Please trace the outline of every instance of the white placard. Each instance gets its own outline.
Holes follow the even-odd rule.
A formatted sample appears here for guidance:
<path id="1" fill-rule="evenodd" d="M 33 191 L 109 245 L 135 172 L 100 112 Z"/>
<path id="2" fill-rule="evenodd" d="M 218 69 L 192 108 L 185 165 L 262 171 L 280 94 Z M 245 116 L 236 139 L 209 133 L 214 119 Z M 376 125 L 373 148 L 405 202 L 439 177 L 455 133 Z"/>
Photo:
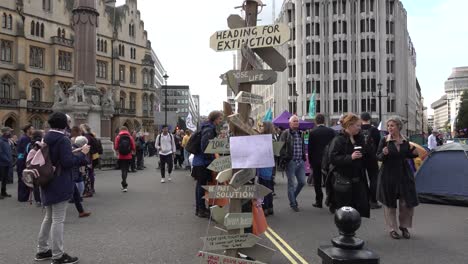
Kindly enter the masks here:
<path id="1" fill-rule="evenodd" d="M 234 169 L 255 168 L 261 168 L 274 167 L 274 158 L 272 142 L 272 135 L 253 135 L 255 136 L 250 136 L 230 137 L 230 148 L 232 168 Z"/>

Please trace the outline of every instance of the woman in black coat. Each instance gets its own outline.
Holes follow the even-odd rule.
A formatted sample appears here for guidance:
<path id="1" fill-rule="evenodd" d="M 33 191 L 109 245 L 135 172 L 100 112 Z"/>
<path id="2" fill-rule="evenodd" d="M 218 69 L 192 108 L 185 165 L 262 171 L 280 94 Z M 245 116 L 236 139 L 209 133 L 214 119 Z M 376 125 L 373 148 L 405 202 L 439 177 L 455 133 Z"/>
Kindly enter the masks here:
<path id="1" fill-rule="evenodd" d="M 333 208 L 338 209 L 344 206 L 350 206 L 354 208 L 360 213 L 361 217 L 370 217 L 370 208 L 368 196 L 369 189 L 363 164 L 363 160 L 367 154 L 363 152 L 362 147 L 364 143 L 364 139 L 359 135 L 361 123 L 360 118 L 353 114 L 349 114 L 344 117 L 342 125 L 344 130 L 332 140 L 329 149 L 329 157 L 331 165 L 331 171 L 333 179 L 333 187 L 331 203 Z"/>
<path id="2" fill-rule="evenodd" d="M 399 118 L 392 118 L 387 121 L 387 128 L 389 135 L 381 139 L 377 153 L 377 157 L 382 163 L 379 174 L 377 192 L 377 198 L 384 206 L 384 211 L 386 223 L 390 230 L 390 236 L 395 239 L 399 239 L 401 235 L 397 232 L 398 224 L 396 215 L 397 199 L 399 210 L 399 228 L 402 232 L 403 238 L 410 239 L 410 234 L 407 228 L 411 228 L 414 211 L 414 207 L 418 205 L 418 200 L 415 185 L 415 181 L 413 173 L 407 161 L 418 156 L 416 148 L 411 146 L 408 140 L 400 134 L 403 124 Z"/>

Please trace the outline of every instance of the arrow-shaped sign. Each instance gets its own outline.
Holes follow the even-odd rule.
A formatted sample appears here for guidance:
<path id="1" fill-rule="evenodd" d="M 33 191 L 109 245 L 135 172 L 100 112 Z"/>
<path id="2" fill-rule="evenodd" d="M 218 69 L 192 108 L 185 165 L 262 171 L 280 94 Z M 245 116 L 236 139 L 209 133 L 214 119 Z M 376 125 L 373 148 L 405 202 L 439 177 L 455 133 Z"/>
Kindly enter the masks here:
<path id="1" fill-rule="evenodd" d="M 255 170 L 253 169 L 242 169 L 234 174 L 229 184 L 236 189 L 243 185 L 252 179 L 255 178 Z"/>
<path id="2" fill-rule="evenodd" d="M 247 199 L 262 198 L 272 192 L 271 190 L 262 185 L 244 185 L 237 189 L 227 185 L 206 185 L 201 187 L 208 191 L 208 198 L 220 199 L 224 198 L 233 199 Z"/>
<path id="3" fill-rule="evenodd" d="M 254 94 L 243 91 L 241 91 L 235 98 L 235 99 L 238 103 L 257 104 L 263 104 L 263 97 L 259 95 Z"/>
<path id="4" fill-rule="evenodd" d="M 231 71 L 226 74 L 226 82 L 233 92 L 237 95 L 239 91 L 239 83 L 235 77 L 233 71 L 232 73 Z"/>
<path id="5" fill-rule="evenodd" d="M 228 120 L 237 127 L 244 132 L 250 135 L 254 135 L 258 134 L 257 132 L 253 130 L 250 126 L 246 124 L 240 119 L 240 115 L 238 113 L 228 116 Z"/>
<path id="6" fill-rule="evenodd" d="M 207 154 L 229 154 L 229 142 L 227 138 L 221 138 L 223 139 L 216 138 L 211 140 L 210 140 L 206 148 L 204 153 Z"/>
<path id="7" fill-rule="evenodd" d="M 219 172 L 216 178 L 216 179 L 219 183 L 223 183 L 231 180 L 233 173 L 232 169 L 229 169 Z"/>
<path id="8" fill-rule="evenodd" d="M 199 251 L 198 256 L 198 257 L 202 258 L 202 262 L 199 263 L 210 264 L 228 263 L 231 264 L 264 264 L 263 262 L 246 260 L 232 257 L 224 256 L 226 255 L 221 255 L 203 251 Z"/>
<path id="9" fill-rule="evenodd" d="M 246 26 L 246 22 L 245 21 L 240 15 L 236 14 L 231 14 L 228 18 L 227 20 L 228 26 L 231 29 L 237 28 L 241 28 Z"/>
<path id="10" fill-rule="evenodd" d="M 222 224 L 224 223 L 224 219 L 227 213 L 225 208 L 223 208 L 217 205 L 210 207 L 211 214 L 211 218 L 217 223 Z"/>
<path id="11" fill-rule="evenodd" d="M 211 163 L 207 168 L 212 171 L 219 172 L 223 171 L 224 170 L 232 168 L 231 160 L 230 156 L 225 156 L 218 158 L 211 162 Z"/>
<path id="12" fill-rule="evenodd" d="M 251 213 L 227 213 L 225 217 L 224 222 L 224 226 L 225 226 L 227 230 L 240 229 L 250 227 L 252 226 L 253 218 L 253 214 Z"/>
<path id="13" fill-rule="evenodd" d="M 263 66 L 262 62 L 260 62 L 254 52 L 249 48 L 245 46 L 241 49 L 241 53 L 242 55 L 253 68 L 254 69 L 259 70 L 263 69 Z"/>
<path id="14" fill-rule="evenodd" d="M 227 76 L 230 72 L 238 84 L 244 83 L 257 84 L 269 85 L 274 84 L 277 80 L 277 73 L 272 70 L 257 70 L 247 71 L 231 70 L 226 73 L 221 75 L 222 83 L 220 84 L 224 85 L 229 84 Z"/>
<path id="15" fill-rule="evenodd" d="M 239 248 L 246 248 L 253 247 L 259 240 L 260 242 L 260 237 L 254 235 L 249 233 L 244 234 L 228 235 L 224 235 L 204 237 L 201 238 L 204 244 L 204 249 L 209 251 L 216 250 L 234 249 Z"/>

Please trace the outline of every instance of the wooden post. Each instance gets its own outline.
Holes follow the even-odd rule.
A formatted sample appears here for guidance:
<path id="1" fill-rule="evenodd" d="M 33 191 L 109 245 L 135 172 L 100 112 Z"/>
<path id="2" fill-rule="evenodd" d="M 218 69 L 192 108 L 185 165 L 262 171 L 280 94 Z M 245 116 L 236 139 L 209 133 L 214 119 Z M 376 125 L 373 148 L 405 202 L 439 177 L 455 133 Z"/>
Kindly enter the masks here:
<path id="1" fill-rule="evenodd" d="M 246 0 L 244 5 L 245 19 L 247 28 L 248 27 L 257 25 L 258 5 L 258 1 Z M 239 103 L 238 106 L 238 112 L 242 121 L 247 124 L 251 111 L 251 104 Z M 229 213 L 241 213 L 243 201 L 239 199 L 230 199 Z M 248 60 L 243 57 L 241 64 L 241 70 L 246 71 L 252 70 L 253 66 L 249 64 Z M 239 92 L 243 91 L 251 93 L 252 88 L 252 84 L 247 83 L 239 84 Z M 238 249 L 229 249 L 225 251 L 227 256 L 236 257 L 238 253 Z M 234 230 L 229 230 L 228 232 L 230 235 L 244 233 L 244 229 L 238 229 Z M 236 129 L 234 136 L 243 136 L 248 135 L 240 129 Z M 235 173 L 240 170 L 233 170 L 233 173 Z"/>

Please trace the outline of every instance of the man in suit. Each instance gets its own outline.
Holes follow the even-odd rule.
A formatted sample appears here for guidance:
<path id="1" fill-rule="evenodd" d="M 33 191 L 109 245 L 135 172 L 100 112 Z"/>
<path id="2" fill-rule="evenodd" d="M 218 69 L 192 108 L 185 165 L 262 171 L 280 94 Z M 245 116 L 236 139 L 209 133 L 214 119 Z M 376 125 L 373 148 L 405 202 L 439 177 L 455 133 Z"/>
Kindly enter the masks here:
<path id="1" fill-rule="evenodd" d="M 335 136 L 334 130 L 325 126 L 325 118 L 323 114 L 317 114 L 315 120 L 317 127 L 312 130 L 309 135 L 309 142 L 308 149 L 309 161 L 313 171 L 314 185 L 316 196 L 316 203 L 312 205 L 317 208 L 322 208 L 323 197 L 322 184 L 322 170 L 321 166 L 323 153 L 325 148 L 332 140 Z"/>

